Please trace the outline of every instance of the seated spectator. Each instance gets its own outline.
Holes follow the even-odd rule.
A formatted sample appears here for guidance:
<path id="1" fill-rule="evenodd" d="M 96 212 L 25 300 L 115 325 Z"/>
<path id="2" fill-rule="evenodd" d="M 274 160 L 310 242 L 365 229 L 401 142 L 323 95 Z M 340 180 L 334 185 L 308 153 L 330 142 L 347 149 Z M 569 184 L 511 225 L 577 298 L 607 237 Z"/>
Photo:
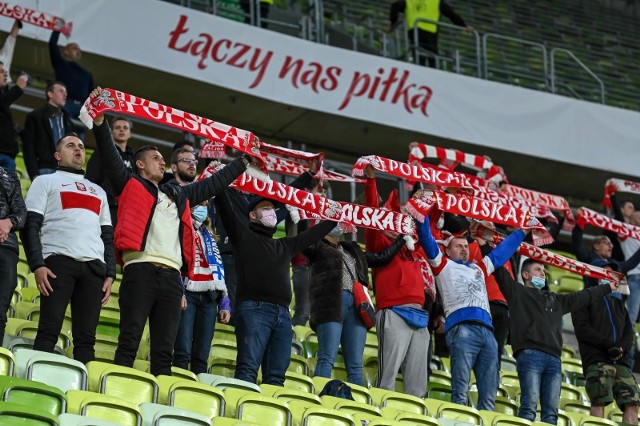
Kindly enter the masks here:
<path id="1" fill-rule="evenodd" d="M 518 416 L 533 422 L 536 417 L 536 408 L 540 399 L 541 411 L 540 418 L 543 423 L 557 424 L 557 419 L 562 377 L 561 358 L 563 341 L 562 336 L 562 317 L 566 314 L 583 308 L 593 301 L 603 297 L 617 287 L 617 283 L 583 290 L 572 294 L 558 294 L 547 291 L 544 265 L 532 259 L 527 259 L 522 265 L 521 274 L 525 285 L 517 284 L 505 268 L 500 268 L 494 273 L 500 288 L 508 303 L 509 308 L 511 345 L 517 362 L 517 370 L 522 392 Z"/>
<path id="2" fill-rule="evenodd" d="M 230 197 L 238 197 L 229 190 L 215 198 L 216 210 L 228 235 L 236 261 L 237 287 L 235 306 L 236 320 L 235 325 L 238 348 L 235 378 L 256 383 L 258 370 L 262 365 L 262 383 L 283 386 L 286 372 L 290 362 L 292 334 L 292 328 L 289 307 L 292 298 L 289 265 L 293 256 L 323 238 L 335 226 L 334 222 L 324 221 L 294 237 L 274 239 L 278 220 L 273 201 L 255 195 L 249 202 L 248 223 L 237 218 L 241 215 L 247 215 L 246 211 L 240 211 Z"/>
<path id="3" fill-rule="evenodd" d="M 85 179 L 82 168 L 85 160 L 84 144 L 74 133 L 61 138 L 54 157 L 59 161 L 56 173 L 38 177 L 30 187 L 26 200 L 28 213 L 22 239 L 30 268 L 35 276 L 37 288 L 40 292 L 40 314 L 34 349 L 53 353 L 61 329 L 67 307 L 70 302 L 73 317 L 72 328 L 74 359 L 84 363 L 95 360 L 94 344 L 101 306 L 108 301 L 116 271 L 112 229 L 106 195 L 100 187 Z"/>
<path id="4" fill-rule="evenodd" d="M 15 173 L 0 167 L 0 344 L 3 340 L 7 318 L 7 314 L 17 283 L 17 267 L 19 256 L 19 248 L 16 232 L 24 226 L 27 214 L 25 203 L 22 195 L 20 183 Z"/>
<path id="5" fill-rule="evenodd" d="M 65 135 L 73 131 L 74 127 L 67 113 L 63 108 L 67 97 L 67 92 L 64 83 L 54 82 L 48 86 L 45 92 L 48 101 L 45 106 L 33 110 L 27 114 L 22 136 L 25 166 L 32 182 L 37 176 L 55 173 L 57 161 L 54 155 L 56 151 L 58 141 Z M 99 185 L 101 184 L 87 176 L 86 178 Z"/>
<path id="6" fill-rule="evenodd" d="M 15 159 L 19 151 L 17 136 L 15 125 L 10 107 L 17 99 L 21 97 L 28 82 L 28 75 L 22 75 L 18 78 L 15 85 L 10 88 L 7 85 L 7 74 L 4 69 L 4 65 L 0 62 L 0 166 L 7 170 L 12 171 L 16 169 Z"/>
<path id="7" fill-rule="evenodd" d="M 437 278 L 438 286 L 443 302 L 446 319 L 445 327 L 447 344 L 450 354 L 452 378 L 452 402 L 466 405 L 471 369 L 475 372 L 476 382 L 478 389 L 478 400 L 477 409 L 493 411 L 497 392 L 499 363 L 497 343 L 493 331 L 485 280 L 496 268 L 508 261 L 525 237 L 525 232 L 517 230 L 512 233 L 478 263 L 469 263 L 469 241 L 460 237 L 451 239 L 445 251 L 445 256 L 440 252 L 438 245 L 431 232 L 428 216 L 423 223 L 418 225 L 420 242 L 426 253 L 433 271 Z"/>
<path id="8" fill-rule="evenodd" d="M 640 402 L 639 388 L 626 356 L 630 351 L 634 343 L 634 328 L 628 316 L 621 293 L 614 292 L 604 296 L 596 297 L 592 295 L 591 302 L 586 306 L 571 313 L 576 336 L 578 340 L 584 375 L 586 379 L 585 385 L 591 404 L 590 414 L 594 416 L 604 417 L 604 408 L 615 400 L 623 415 L 622 424 L 638 425 L 638 406 Z M 596 259 L 592 264 L 610 270 L 616 270 L 617 264 L 601 259 Z M 609 281 L 601 278 L 599 287 L 609 287 Z"/>
<path id="9" fill-rule="evenodd" d="M 354 301 L 354 285 L 363 285 L 368 288 L 368 268 L 384 266 L 395 256 L 405 243 L 404 237 L 400 236 L 381 254 L 363 253 L 357 242 L 339 241 L 343 230 L 337 225 L 320 241 L 311 246 L 303 252 L 309 259 L 311 269 L 309 290 L 311 306 L 311 327 L 316 331 L 318 339 L 317 361 L 313 376 L 330 377 L 340 344 L 347 372 L 347 381 L 365 387 L 362 371 L 362 360 L 366 339 L 367 330 L 358 313 Z"/>

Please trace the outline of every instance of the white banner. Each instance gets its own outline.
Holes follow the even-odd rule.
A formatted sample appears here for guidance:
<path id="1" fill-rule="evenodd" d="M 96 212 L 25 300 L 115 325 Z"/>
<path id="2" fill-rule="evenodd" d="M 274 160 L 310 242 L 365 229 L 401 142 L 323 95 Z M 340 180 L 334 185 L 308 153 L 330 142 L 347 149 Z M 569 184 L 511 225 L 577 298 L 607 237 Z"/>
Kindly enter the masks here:
<path id="1" fill-rule="evenodd" d="M 48 1 L 20 0 L 21 5 L 59 16 L 74 23 L 71 41 L 77 41 L 83 50 L 205 82 L 282 103 L 474 144 L 636 176 L 640 176 L 637 160 L 640 149 L 640 114 L 634 112 L 407 64 L 397 61 L 309 42 L 214 16 L 157 0 L 52 0 Z M 50 33 L 26 24 L 20 35 L 47 41 Z M 12 21 L 0 17 L 0 29 L 9 30 Z M 109 84 L 117 89 L 117 69 Z M 160 88 L 154 99 L 163 102 L 163 96 Z M 60 44 L 68 42 L 62 36 Z"/>

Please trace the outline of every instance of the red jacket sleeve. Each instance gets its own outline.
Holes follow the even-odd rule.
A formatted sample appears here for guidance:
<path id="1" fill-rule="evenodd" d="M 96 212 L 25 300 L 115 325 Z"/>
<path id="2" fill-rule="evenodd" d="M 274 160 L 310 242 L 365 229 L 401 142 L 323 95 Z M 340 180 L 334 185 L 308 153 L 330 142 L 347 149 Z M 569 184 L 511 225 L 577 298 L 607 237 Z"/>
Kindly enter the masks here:
<path id="1" fill-rule="evenodd" d="M 382 234 L 382 231 L 366 228 L 365 229 L 365 249 L 369 252 L 378 252 L 388 248 L 386 247 L 392 243 Z M 366 178 L 365 185 L 365 206 L 377 208 L 379 207 L 379 199 L 377 190 L 376 179 L 374 178 Z"/>

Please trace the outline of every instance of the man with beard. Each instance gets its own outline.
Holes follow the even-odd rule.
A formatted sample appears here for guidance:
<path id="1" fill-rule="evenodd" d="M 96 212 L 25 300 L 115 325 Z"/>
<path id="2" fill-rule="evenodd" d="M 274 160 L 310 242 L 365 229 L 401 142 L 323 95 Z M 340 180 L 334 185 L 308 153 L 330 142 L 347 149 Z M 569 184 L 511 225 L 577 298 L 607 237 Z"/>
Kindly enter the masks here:
<path id="1" fill-rule="evenodd" d="M 183 148 L 181 148 L 173 152 L 170 162 L 170 166 L 175 180 L 181 185 L 185 185 L 194 182 L 197 173 L 196 169 L 198 161 L 195 157 L 194 151 Z"/>

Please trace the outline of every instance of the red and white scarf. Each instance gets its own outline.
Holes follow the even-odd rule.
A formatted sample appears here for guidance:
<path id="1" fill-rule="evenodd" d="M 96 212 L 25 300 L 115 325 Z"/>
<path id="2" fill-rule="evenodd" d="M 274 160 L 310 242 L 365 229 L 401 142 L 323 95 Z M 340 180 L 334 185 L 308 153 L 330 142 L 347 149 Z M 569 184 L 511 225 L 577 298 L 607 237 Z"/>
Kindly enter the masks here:
<path id="1" fill-rule="evenodd" d="M 538 218 L 544 218 L 557 223 L 557 219 L 548 207 L 537 205 L 526 200 L 513 197 L 505 193 L 494 191 L 486 187 L 473 185 L 473 193 L 474 197 L 482 199 L 496 203 L 508 205 L 520 209 L 528 209 L 531 213 L 533 215 Z"/>
<path id="2" fill-rule="evenodd" d="M 80 116 L 81 120 L 90 130 L 93 126 L 93 120 L 98 116 L 106 112 L 111 111 L 122 114 L 135 116 L 182 130 L 226 145 L 252 157 L 255 163 L 265 175 L 262 179 L 267 180 L 267 166 L 258 149 L 253 148 L 253 144 L 256 138 L 254 134 L 250 132 L 154 102 L 112 89 L 106 88 L 95 98 L 88 98 L 81 109 Z"/>
<path id="3" fill-rule="evenodd" d="M 608 279 L 614 281 L 619 282 L 625 277 L 621 273 L 609 270 L 578 261 L 526 243 L 522 243 L 517 250 L 519 254 L 527 257 L 546 265 L 555 267 L 584 276 L 599 279 Z M 479 237 L 497 244 L 501 242 L 504 238 L 494 230 L 488 228 L 482 224 L 478 224 L 477 227 L 473 227 L 472 237 Z"/>
<path id="4" fill-rule="evenodd" d="M 448 149 L 424 144 L 416 142 L 409 143 L 410 152 L 409 157 L 409 163 L 416 161 L 420 162 L 425 158 L 440 159 L 440 165 L 453 171 L 459 164 L 477 171 L 484 171 L 486 174 L 486 180 L 497 182 L 508 181 L 504 172 L 499 166 L 494 165 L 492 161 L 487 157 L 473 154 L 469 154 L 455 149 Z"/>
<path id="5" fill-rule="evenodd" d="M 0 2 L 0 16 L 3 16 L 40 27 L 45 29 L 54 31 L 56 27 L 61 28 L 59 31 L 68 38 L 70 37 L 73 25 L 72 23 L 66 23 L 64 19 L 39 11 L 22 6 L 14 5 L 4 2 Z"/>
<path id="6" fill-rule="evenodd" d="M 363 206 L 357 204 L 335 201 L 273 180 L 263 181 L 255 178 L 245 173 L 233 182 L 230 186 L 239 190 L 257 195 L 295 207 L 318 216 L 321 220 L 330 220 L 346 224 L 342 229 L 348 233 L 351 225 L 416 236 L 416 228 L 412 217 L 398 212 Z M 208 176 L 217 171 L 220 165 L 212 162 L 203 172 L 203 176 Z"/>
<path id="7" fill-rule="evenodd" d="M 423 191 L 419 197 L 412 197 L 405 205 L 406 211 L 420 221 L 424 221 L 424 217 L 435 207 L 443 211 L 468 217 L 523 229 L 531 229 L 533 233 L 533 242 L 537 245 L 545 245 L 553 242 L 553 238 L 540 222 L 527 210 L 483 200 L 464 194 L 453 194 L 442 191 Z"/>
<path id="8" fill-rule="evenodd" d="M 563 197 L 556 195 L 544 193 L 520 187 L 513 185 L 507 184 L 502 186 L 502 192 L 513 197 L 522 199 L 530 202 L 536 205 L 545 206 L 552 210 L 561 211 L 565 212 L 565 219 L 563 227 L 566 230 L 571 230 L 575 224 L 575 220 L 572 213 L 568 202 Z"/>
<path id="9" fill-rule="evenodd" d="M 583 228 L 586 223 L 605 230 L 611 231 L 624 238 L 632 238 L 640 240 L 640 227 L 639 227 L 616 220 L 607 216 L 584 207 L 581 207 L 577 212 L 576 219 L 579 227 Z"/>
<path id="10" fill-rule="evenodd" d="M 363 177 L 366 166 L 371 165 L 374 169 L 397 177 L 438 186 L 449 187 L 464 188 L 471 189 L 471 185 L 468 180 L 461 174 L 442 169 L 422 167 L 421 165 L 404 163 L 375 155 L 360 157 L 355 164 L 352 171 L 353 176 Z"/>
<path id="11" fill-rule="evenodd" d="M 640 195 L 640 183 L 616 178 L 611 178 L 606 182 L 605 187 L 604 195 L 603 204 L 606 208 L 612 209 L 613 207 L 611 203 L 610 196 L 618 192 L 622 192 L 636 194 Z"/>

